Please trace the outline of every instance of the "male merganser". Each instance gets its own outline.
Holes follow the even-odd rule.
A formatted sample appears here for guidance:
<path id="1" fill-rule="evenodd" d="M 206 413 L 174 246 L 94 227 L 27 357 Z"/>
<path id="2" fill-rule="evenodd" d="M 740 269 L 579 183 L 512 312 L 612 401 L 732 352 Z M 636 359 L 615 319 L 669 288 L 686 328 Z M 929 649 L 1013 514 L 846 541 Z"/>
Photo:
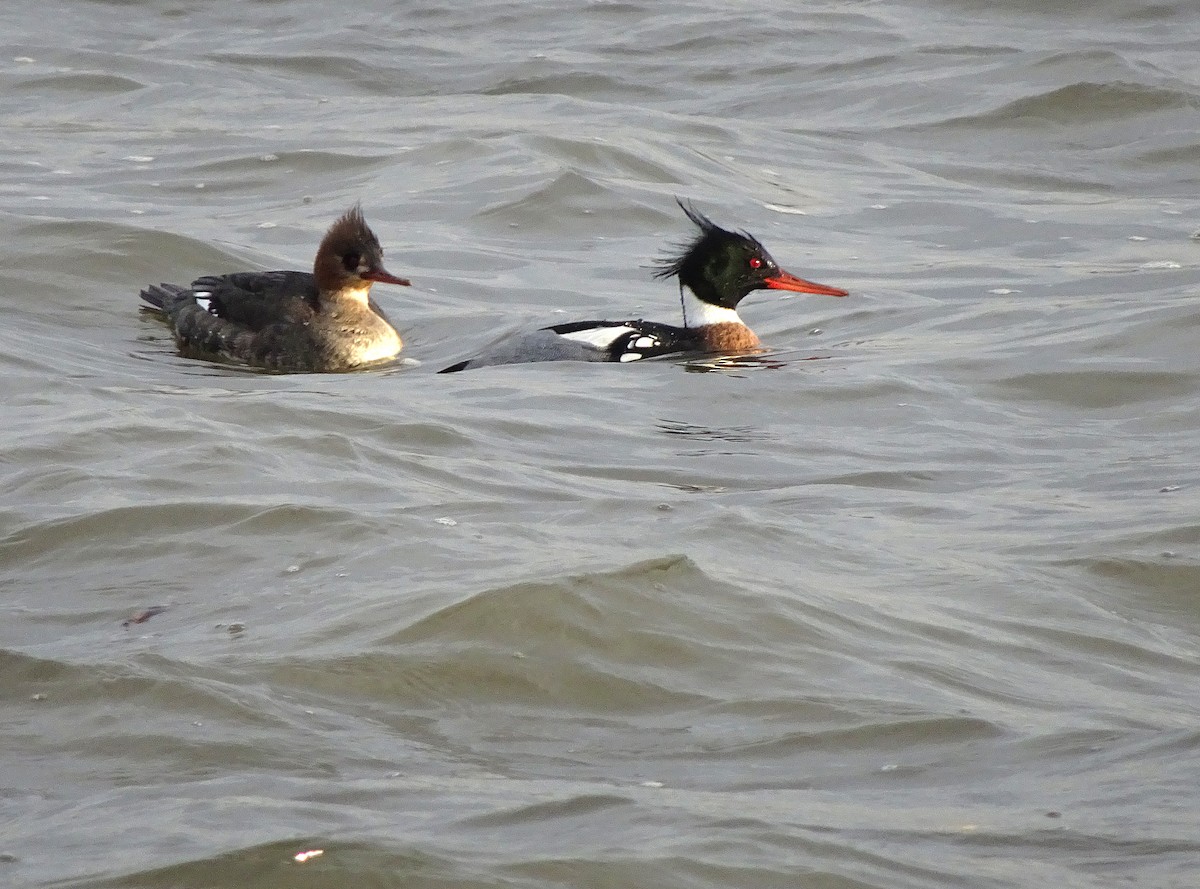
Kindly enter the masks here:
<path id="1" fill-rule="evenodd" d="M 385 270 L 381 245 L 357 205 L 340 217 L 327 231 L 317 251 L 312 273 L 296 271 L 245 272 L 197 278 L 188 289 L 174 284 L 152 285 L 141 291 L 141 298 L 167 317 L 181 351 L 186 357 L 225 358 L 277 371 L 292 372 L 338 372 L 395 357 L 402 349 L 401 337 L 369 295 L 373 281 L 408 286 L 410 282 Z"/>
<path id="2" fill-rule="evenodd" d="M 693 207 L 679 201 L 680 207 L 701 232 L 678 256 L 660 260 L 656 278 L 678 277 L 684 325 L 679 326 L 643 320 L 567 322 L 502 340 L 480 355 L 444 368 L 440 374 L 493 365 L 561 360 L 626 362 L 684 352 L 743 353 L 760 348 L 760 340 L 740 318 L 735 307 L 753 290 L 773 289 L 844 297 L 848 291 L 804 280 L 782 270 L 758 240 L 746 233 L 736 233 L 720 228 Z"/>

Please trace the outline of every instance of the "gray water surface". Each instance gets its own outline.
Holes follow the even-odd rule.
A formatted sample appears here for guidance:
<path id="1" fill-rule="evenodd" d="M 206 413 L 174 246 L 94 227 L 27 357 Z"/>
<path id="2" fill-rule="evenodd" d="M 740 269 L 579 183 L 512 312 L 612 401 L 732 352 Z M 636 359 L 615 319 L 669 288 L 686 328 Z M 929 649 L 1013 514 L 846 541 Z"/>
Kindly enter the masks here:
<path id="1" fill-rule="evenodd" d="M 0 885 L 50 887 L 854 887 L 1194 887 L 1200 870 L 1200 529 L 1199 525 L 1200 18 L 1192 2 L 890 1 L 851 3 L 484 2 L 475 4 L 47 2 L 0 12 L 0 696 Z M 404 331 L 407 363 L 352 375 L 270 375 L 178 357 L 166 327 L 137 307 L 141 285 L 242 269 L 305 268 L 327 224 L 359 200 L 408 289 L 378 287 L 375 296 Z M 753 232 L 788 271 L 851 290 L 846 300 L 757 292 L 741 312 L 774 352 L 765 361 L 513 366 L 439 377 L 434 372 L 505 333 L 578 318 L 679 317 L 674 286 L 651 279 L 651 260 L 690 236 L 674 197 L 688 198 L 720 224 Z"/>

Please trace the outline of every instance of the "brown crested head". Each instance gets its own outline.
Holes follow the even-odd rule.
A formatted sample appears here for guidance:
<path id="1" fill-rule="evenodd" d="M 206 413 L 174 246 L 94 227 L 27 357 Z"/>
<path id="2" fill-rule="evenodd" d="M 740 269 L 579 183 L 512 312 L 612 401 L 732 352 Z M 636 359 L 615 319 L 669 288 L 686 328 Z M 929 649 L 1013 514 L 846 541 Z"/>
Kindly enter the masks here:
<path id="1" fill-rule="evenodd" d="M 410 281 L 390 274 L 383 266 L 383 251 L 378 239 L 366 223 L 360 205 L 355 205 L 331 225 L 321 242 L 314 263 L 314 274 L 318 288 L 323 293 L 332 294 L 347 290 L 368 290 L 372 281 L 408 286 Z"/>

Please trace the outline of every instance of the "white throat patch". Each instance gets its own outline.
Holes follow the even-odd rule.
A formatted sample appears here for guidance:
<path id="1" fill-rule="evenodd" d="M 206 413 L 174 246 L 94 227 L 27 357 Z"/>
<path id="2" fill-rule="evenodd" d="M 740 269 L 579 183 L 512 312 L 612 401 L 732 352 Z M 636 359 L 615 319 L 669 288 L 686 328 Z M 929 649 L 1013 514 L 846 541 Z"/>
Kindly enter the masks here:
<path id="1" fill-rule="evenodd" d="M 365 306 L 368 304 L 372 282 L 368 281 L 364 281 L 355 287 L 348 287 L 340 291 L 340 296 L 351 299 Z"/>
<path id="2" fill-rule="evenodd" d="M 744 323 L 735 309 L 726 308 L 707 303 L 699 299 L 688 289 L 684 288 L 682 292 L 682 303 L 684 319 L 684 326 L 690 328 L 697 328 L 715 324 L 726 324 L 730 323 L 740 325 Z"/>

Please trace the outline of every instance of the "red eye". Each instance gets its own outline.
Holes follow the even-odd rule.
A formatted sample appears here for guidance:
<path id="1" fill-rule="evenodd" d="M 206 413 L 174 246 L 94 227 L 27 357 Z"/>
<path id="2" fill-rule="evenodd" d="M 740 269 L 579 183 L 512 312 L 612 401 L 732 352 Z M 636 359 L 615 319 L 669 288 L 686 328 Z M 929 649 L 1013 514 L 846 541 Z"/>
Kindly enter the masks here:
<path id="1" fill-rule="evenodd" d="M 755 270 L 760 269 L 763 265 L 763 260 L 756 256 L 750 258 L 749 263 L 750 267 Z"/>

